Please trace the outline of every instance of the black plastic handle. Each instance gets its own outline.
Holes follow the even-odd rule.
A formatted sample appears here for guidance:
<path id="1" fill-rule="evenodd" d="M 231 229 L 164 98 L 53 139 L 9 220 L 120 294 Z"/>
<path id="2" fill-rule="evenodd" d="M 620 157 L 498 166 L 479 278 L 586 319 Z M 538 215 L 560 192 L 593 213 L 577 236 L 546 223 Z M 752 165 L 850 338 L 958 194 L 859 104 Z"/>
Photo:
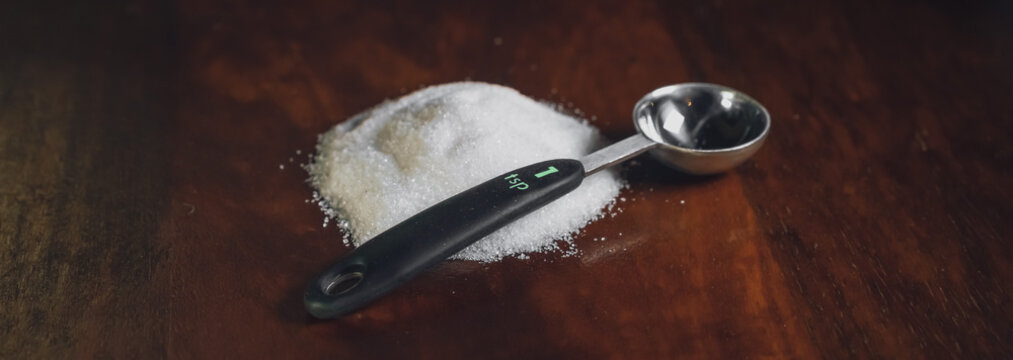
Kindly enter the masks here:
<path id="1" fill-rule="evenodd" d="M 305 307 L 310 314 L 318 318 L 333 318 L 358 309 L 492 232 L 574 190 L 581 184 L 585 170 L 579 160 L 559 159 L 542 162 L 509 172 L 456 195 L 421 212 L 371 239 L 332 265 L 318 277 L 310 282 L 304 294 Z"/>

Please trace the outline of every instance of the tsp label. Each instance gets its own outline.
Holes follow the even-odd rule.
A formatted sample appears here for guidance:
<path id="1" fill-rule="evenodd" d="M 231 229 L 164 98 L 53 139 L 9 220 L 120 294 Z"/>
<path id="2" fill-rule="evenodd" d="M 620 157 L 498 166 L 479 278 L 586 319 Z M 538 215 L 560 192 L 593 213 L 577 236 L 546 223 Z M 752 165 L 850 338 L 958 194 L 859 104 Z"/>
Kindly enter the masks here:
<path id="1" fill-rule="evenodd" d="M 521 178 L 517 177 L 517 174 L 512 174 L 503 179 L 509 183 L 511 189 L 527 190 L 529 187 L 528 183 L 523 182 Z"/>
<path id="2" fill-rule="evenodd" d="M 508 176 L 504 178 L 508 183 L 511 189 L 525 190 L 529 188 L 529 185 L 525 182 L 515 173 Z M 553 174 L 558 172 L 558 169 L 553 166 L 549 166 L 546 170 L 540 172 L 534 175 L 537 178 L 541 178 L 548 175 Z"/>

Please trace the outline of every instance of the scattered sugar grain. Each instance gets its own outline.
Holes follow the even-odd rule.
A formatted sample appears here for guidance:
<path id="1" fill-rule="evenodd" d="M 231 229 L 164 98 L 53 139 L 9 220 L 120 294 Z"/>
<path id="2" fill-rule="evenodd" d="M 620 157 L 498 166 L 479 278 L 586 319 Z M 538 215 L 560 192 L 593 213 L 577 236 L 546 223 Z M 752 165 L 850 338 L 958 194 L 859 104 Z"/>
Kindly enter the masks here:
<path id="1" fill-rule="evenodd" d="M 325 219 L 337 219 L 337 225 L 345 230 L 344 243 L 359 246 L 383 231 L 434 204 L 459 192 L 511 170 L 537 162 L 557 158 L 577 158 L 605 145 L 596 129 L 587 123 L 560 113 L 509 88 L 481 83 L 463 82 L 430 87 L 381 104 L 338 125 L 320 136 L 315 154 L 306 168 L 310 174 L 309 181 L 316 191 L 313 201 L 324 210 Z M 488 262 L 532 252 L 558 251 L 565 256 L 580 253 L 573 242 L 573 234 L 589 223 L 606 215 L 603 208 L 612 215 L 616 197 L 624 185 L 617 170 L 606 170 L 587 178 L 577 190 L 493 233 L 457 254 L 455 258 Z"/>

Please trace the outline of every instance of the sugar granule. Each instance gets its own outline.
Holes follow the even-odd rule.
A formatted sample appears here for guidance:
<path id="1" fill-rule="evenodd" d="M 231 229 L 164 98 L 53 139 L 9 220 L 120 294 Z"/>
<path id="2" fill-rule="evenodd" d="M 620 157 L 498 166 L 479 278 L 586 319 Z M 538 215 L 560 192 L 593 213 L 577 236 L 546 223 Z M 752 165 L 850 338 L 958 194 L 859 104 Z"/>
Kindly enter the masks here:
<path id="1" fill-rule="evenodd" d="M 507 87 L 475 82 L 461 82 L 429 87 L 377 106 L 357 115 L 322 134 L 307 169 L 310 175 L 309 181 L 316 190 L 314 201 L 321 205 L 327 219 L 334 218 L 347 236 L 344 242 L 357 246 L 413 215 L 453 195 L 508 171 L 541 161 L 559 158 L 579 158 L 602 146 L 603 142 L 596 129 L 587 123 L 558 112 Z M 453 258 L 490 262 L 510 255 L 526 259 L 525 253 L 559 250 L 569 254 L 577 251 L 571 237 L 584 226 L 604 216 L 603 209 L 612 206 L 623 184 L 618 171 L 606 170 L 589 177 L 575 191 L 489 235 L 456 254 Z"/>

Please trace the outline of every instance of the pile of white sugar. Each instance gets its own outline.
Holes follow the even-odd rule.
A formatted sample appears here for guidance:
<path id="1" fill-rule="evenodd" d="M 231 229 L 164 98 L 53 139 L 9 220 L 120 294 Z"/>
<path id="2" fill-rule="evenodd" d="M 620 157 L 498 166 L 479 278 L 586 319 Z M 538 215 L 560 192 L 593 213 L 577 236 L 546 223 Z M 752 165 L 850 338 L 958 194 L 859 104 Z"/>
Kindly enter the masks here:
<path id="1" fill-rule="evenodd" d="M 483 83 L 463 82 L 428 87 L 393 101 L 385 102 L 342 123 L 320 136 L 315 153 L 307 167 L 318 200 L 328 217 L 334 217 L 349 237 L 345 240 L 357 246 L 413 215 L 464 190 L 511 170 L 545 160 L 560 158 L 579 158 L 602 146 L 603 141 L 594 127 L 524 96 L 510 88 Z M 601 217 L 606 207 L 611 207 L 622 186 L 622 181 L 616 171 L 603 171 L 585 179 L 582 185 L 571 193 L 491 234 L 457 254 L 453 258 L 493 262 L 507 256 L 526 257 L 525 253 L 563 249 L 574 250 L 571 237 L 584 226 Z"/>

